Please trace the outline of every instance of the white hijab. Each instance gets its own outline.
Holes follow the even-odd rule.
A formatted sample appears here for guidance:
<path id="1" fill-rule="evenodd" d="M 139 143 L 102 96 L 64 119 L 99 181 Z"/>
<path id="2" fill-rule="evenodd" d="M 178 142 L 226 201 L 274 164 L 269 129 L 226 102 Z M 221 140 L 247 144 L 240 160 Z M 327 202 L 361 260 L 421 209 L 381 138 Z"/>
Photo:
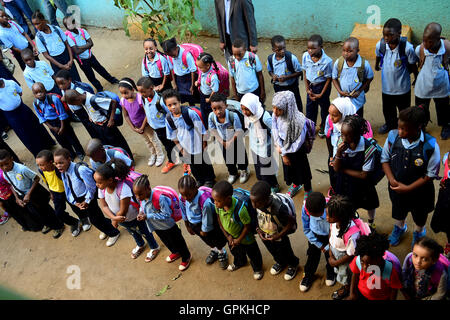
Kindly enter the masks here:
<path id="1" fill-rule="evenodd" d="M 342 124 L 346 116 L 356 114 L 356 108 L 352 103 L 350 98 L 348 97 L 339 97 L 335 99 L 330 103 L 333 105 L 337 108 L 342 115 L 341 119 L 338 123 L 334 124 L 339 131 L 340 133 L 342 125 Z"/>
<path id="2" fill-rule="evenodd" d="M 242 98 L 240 102 L 241 105 L 243 105 L 252 112 L 253 115 L 249 117 L 246 116 L 244 117 L 245 127 L 248 128 L 250 123 L 254 123 L 255 129 L 260 129 L 261 127 L 260 123 L 258 120 L 263 116 L 264 112 L 262 105 L 259 100 L 259 97 L 252 93 L 246 93 Z M 259 126 L 258 128 L 256 127 Z"/>

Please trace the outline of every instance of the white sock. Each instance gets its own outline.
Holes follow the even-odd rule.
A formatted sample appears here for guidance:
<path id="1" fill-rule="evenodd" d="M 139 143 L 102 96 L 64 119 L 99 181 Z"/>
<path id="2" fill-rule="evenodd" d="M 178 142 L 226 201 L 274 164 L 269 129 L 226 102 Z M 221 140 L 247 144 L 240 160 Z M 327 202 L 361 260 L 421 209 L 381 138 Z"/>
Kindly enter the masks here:
<path id="1" fill-rule="evenodd" d="M 396 225 L 400 228 L 403 229 L 405 225 L 405 220 L 396 220 L 395 225 Z"/>

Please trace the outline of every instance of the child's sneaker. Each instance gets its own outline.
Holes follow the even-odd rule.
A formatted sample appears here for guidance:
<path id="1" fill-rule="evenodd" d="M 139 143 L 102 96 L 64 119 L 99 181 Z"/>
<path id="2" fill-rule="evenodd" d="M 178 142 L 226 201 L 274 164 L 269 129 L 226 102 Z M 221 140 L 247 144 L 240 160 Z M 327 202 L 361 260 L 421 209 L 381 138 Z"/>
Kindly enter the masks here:
<path id="1" fill-rule="evenodd" d="M 234 264 L 230 264 L 229 266 L 228 264 L 227 270 L 231 272 L 235 271 L 241 267 L 238 267 Z"/>
<path id="2" fill-rule="evenodd" d="M 312 287 L 313 280 L 314 280 L 312 276 L 306 276 L 304 273 L 304 276 L 302 280 L 299 285 L 299 288 L 301 292 L 305 292 L 310 289 L 311 285 Z"/>
<path id="3" fill-rule="evenodd" d="M 165 166 L 161 169 L 161 173 L 165 174 L 169 172 L 169 171 L 175 167 L 175 164 L 171 162 L 167 161 Z"/>
<path id="4" fill-rule="evenodd" d="M 183 167 L 184 175 L 189 175 L 191 174 L 191 170 L 190 165 L 186 164 L 183 164 Z"/>
<path id="5" fill-rule="evenodd" d="M 288 281 L 294 279 L 297 273 L 298 267 L 299 266 L 288 266 L 288 268 L 284 276 L 284 279 Z"/>
<path id="6" fill-rule="evenodd" d="M 106 239 L 107 235 L 105 233 L 101 232 L 99 235 L 99 239 L 102 240 Z"/>
<path id="7" fill-rule="evenodd" d="M 275 263 L 270 270 L 270 272 L 272 275 L 276 275 L 280 273 L 284 268 L 285 267 L 279 264 L 280 263 Z"/>
<path id="8" fill-rule="evenodd" d="M 299 185 L 291 184 L 286 194 L 288 196 L 292 198 L 300 191 L 303 186 L 304 185 Z"/>
<path id="9" fill-rule="evenodd" d="M 214 263 L 218 258 L 218 252 L 213 250 L 211 250 L 208 256 L 207 256 L 205 261 L 207 265 Z"/>
<path id="10" fill-rule="evenodd" d="M 165 157 L 165 156 L 163 153 L 162 155 L 158 155 L 156 158 L 155 166 L 158 167 L 162 165 L 164 161 Z"/>
<path id="11" fill-rule="evenodd" d="M 406 233 L 407 229 L 407 225 L 405 223 L 405 227 L 402 229 L 400 228 L 396 225 L 394 225 L 394 228 L 388 239 L 390 241 L 390 245 L 393 246 L 397 246 L 400 242 L 400 238 Z"/>
<path id="12" fill-rule="evenodd" d="M 326 136 L 323 128 L 320 128 L 319 133 L 318 131 L 318 135 L 320 138 L 324 138 Z"/>
<path id="13" fill-rule="evenodd" d="M 114 245 L 120 236 L 120 233 L 117 234 L 117 235 L 113 237 L 109 237 L 106 243 L 106 246 L 110 247 Z"/>
<path id="14" fill-rule="evenodd" d="M 248 168 L 245 170 L 241 170 L 240 174 L 240 178 L 239 182 L 242 184 L 246 183 L 248 180 L 250 176 L 250 171 Z"/>
<path id="15" fill-rule="evenodd" d="M 327 274 L 325 282 L 326 286 L 330 287 L 334 285 L 336 282 L 336 275 L 334 272 L 331 274 Z"/>
<path id="16" fill-rule="evenodd" d="M 226 251 L 224 252 L 220 252 L 218 255 L 219 264 L 222 270 L 223 268 L 223 270 L 227 269 L 228 263 L 228 257 Z"/>
<path id="17" fill-rule="evenodd" d="M 256 271 L 258 272 L 254 272 L 253 277 L 255 280 L 259 280 L 262 279 L 264 274 L 263 271 Z"/>
<path id="18" fill-rule="evenodd" d="M 85 219 L 81 219 L 82 224 L 82 228 L 84 232 L 89 231 L 91 227 L 91 224 L 89 218 L 83 218 Z M 105 234 L 105 238 L 102 239 L 102 240 L 106 238 L 106 236 Z"/>
<path id="19" fill-rule="evenodd" d="M 80 233 L 82 229 L 82 225 L 81 221 L 78 221 L 76 225 L 72 225 L 71 228 L 71 233 L 73 237 L 77 237 Z"/>
<path id="20" fill-rule="evenodd" d="M 63 227 L 60 229 L 54 230 L 53 234 L 53 238 L 55 239 L 59 238 L 62 234 L 65 228 L 63 224 Z"/>
<path id="21" fill-rule="evenodd" d="M 2 225 L 6 223 L 9 219 L 9 216 L 7 212 L 4 212 L 3 216 L 0 219 L 0 225 Z"/>
<path id="22" fill-rule="evenodd" d="M 413 231 L 415 232 L 413 232 L 412 247 L 413 248 L 415 243 L 421 238 L 425 236 L 426 234 L 426 228 L 424 227 L 422 232 Z"/>
<path id="23" fill-rule="evenodd" d="M 181 271 L 185 271 L 189 266 L 190 265 L 191 257 L 189 257 L 189 259 L 185 262 L 181 262 L 179 266 L 179 270 Z"/>
<path id="24" fill-rule="evenodd" d="M 227 181 L 229 182 L 227 183 L 233 184 L 235 183 L 238 177 L 236 176 L 238 175 L 229 175 Z"/>
<path id="25" fill-rule="evenodd" d="M 174 253 L 170 254 L 170 255 L 166 257 L 166 262 L 170 263 L 176 260 L 182 256 L 178 253 Z"/>
<path id="26" fill-rule="evenodd" d="M 156 159 L 156 155 L 152 154 L 154 155 L 151 155 L 148 162 L 148 166 L 150 166 L 150 167 L 154 165 L 155 165 Z"/>
<path id="27" fill-rule="evenodd" d="M 47 226 L 44 226 L 42 230 L 40 231 L 44 234 L 46 234 L 51 231 L 51 228 Z"/>

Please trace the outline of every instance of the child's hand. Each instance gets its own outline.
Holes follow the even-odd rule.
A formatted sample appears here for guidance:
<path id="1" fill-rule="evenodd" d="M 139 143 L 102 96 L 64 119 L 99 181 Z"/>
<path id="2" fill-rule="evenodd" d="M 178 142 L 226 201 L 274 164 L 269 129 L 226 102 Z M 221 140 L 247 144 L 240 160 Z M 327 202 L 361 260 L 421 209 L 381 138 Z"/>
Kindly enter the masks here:
<path id="1" fill-rule="evenodd" d="M 145 214 L 144 214 L 141 212 L 140 212 L 137 217 L 138 222 L 139 221 L 141 221 L 145 220 L 146 217 Z"/>
<path id="2" fill-rule="evenodd" d="M 281 82 L 287 81 L 286 80 L 286 76 L 280 76 L 279 78 L 278 76 L 278 81 Z"/>
<path id="3" fill-rule="evenodd" d="M 141 134 L 143 134 L 143 130 L 141 128 L 135 127 L 134 126 L 133 130 L 138 133 Z"/>
<path id="4" fill-rule="evenodd" d="M 272 76 L 272 80 L 273 82 L 277 82 L 278 80 L 278 76 L 274 74 Z"/>
<path id="5" fill-rule="evenodd" d="M 114 220 L 112 220 L 111 223 L 113 227 L 117 229 L 119 225 L 119 222 Z"/>
<path id="6" fill-rule="evenodd" d="M 110 119 L 107 124 L 107 127 L 113 127 L 115 123 L 114 119 Z"/>
<path id="7" fill-rule="evenodd" d="M 206 103 L 210 103 L 210 98 L 206 98 L 205 101 Z"/>
<path id="8" fill-rule="evenodd" d="M 86 210 L 88 208 L 89 204 L 84 201 L 82 203 L 78 203 L 76 204 L 77 206 L 78 207 L 82 210 Z"/>
<path id="9" fill-rule="evenodd" d="M 204 151 L 207 147 L 207 141 L 203 141 L 202 144 L 202 148 Z"/>
<path id="10" fill-rule="evenodd" d="M 159 86 L 155 86 L 154 89 L 154 90 L 159 92 L 160 91 L 164 88 L 163 87 L 162 85 L 157 85 Z"/>
<path id="11" fill-rule="evenodd" d="M 194 82 L 194 86 L 198 86 L 199 84 L 198 80 Z"/>
<path id="12" fill-rule="evenodd" d="M 190 89 L 190 94 L 193 95 L 194 95 L 194 86 L 191 86 Z"/>
<path id="13" fill-rule="evenodd" d="M 21 198 L 16 197 L 16 203 L 21 207 L 25 207 L 26 204 L 20 199 Z"/>
<path id="14" fill-rule="evenodd" d="M 348 149 L 348 144 L 344 142 L 341 142 L 338 147 L 337 151 L 337 155 L 342 156 L 342 153 L 346 150 Z"/>
<path id="15" fill-rule="evenodd" d="M 361 93 L 361 91 L 357 90 L 359 91 L 355 91 L 349 94 L 349 97 L 353 98 L 357 98 Z"/>
<path id="16" fill-rule="evenodd" d="M 279 154 L 283 153 L 282 152 L 281 148 L 279 147 L 281 146 L 276 145 L 276 149 Z"/>
<path id="17" fill-rule="evenodd" d="M 124 216 L 116 216 L 111 220 L 118 222 L 124 222 L 126 219 L 126 217 Z"/>
<path id="18" fill-rule="evenodd" d="M 33 47 L 33 52 L 34 56 L 38 56 L 39 55 L 39 51 L 38 51 L 37 47 Z"/>
<path id="19" fill-rule="evenodd" d="M 62 127 L 58 129 L 57 134 L 61 136 L 65 133 L 65 129 L 64 131 Z"/>
<path id="20" fill-rule="evenodd" d="M 241 242 L 237 240 L 239 239 L 233 239 L 232 242 L 232 247 L 230 248 L 234 248 L 234 247 L 239 245 L 240 243 Z"/>
<path id="21" fill-rule="evenodd" d="M 330 255 L 330 257 L 328 259 L 329 265 L 332 267 L 336 267 L 338 266 L 337 264 L 337 260 L 333 257 L 335 256 Z"/>
<path id="22" fill-rule="evenodd" d="M 329 160 L 329 165 L 332 166 L 334 165 L 333 157 L 330 157 Z"/>
<path id="23" fill-rule="evenodd" d="M 30 195 L 28 192 L 24 197 L 22 201 L 26 204 L 30 202 Z"/>
<path id="24" fill-rule="evenodd" d="M 410 192 L 410 188 L 409 186 L 402 183 L 398 182 L 398 186 L 392 186 L 391 184 L 391 189 L 400 194 L 402 194 Z"/>
<path id="25" fill-rule="evenodd" d="M 291 162 L 289 158 L 286 156 L 282 156 L 283 163 L 287 166 L 291 166 Z"/>

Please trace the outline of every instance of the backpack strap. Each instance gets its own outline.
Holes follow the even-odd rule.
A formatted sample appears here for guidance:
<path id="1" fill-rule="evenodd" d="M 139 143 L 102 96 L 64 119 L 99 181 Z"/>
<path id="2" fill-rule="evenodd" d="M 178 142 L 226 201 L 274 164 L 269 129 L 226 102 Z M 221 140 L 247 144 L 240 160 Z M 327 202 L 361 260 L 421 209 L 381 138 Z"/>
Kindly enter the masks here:
<path id="1" fill-rule="evenodd" d="M 42 31 L 38 31 L 37 33 L 36 31 L 36 36 L 41 42 L 44 47 L 46 52 L 48 53 L 48 49 L 46 45 L 46 41 L 43 35 L 42 36 Z"/>
<path id="2" fill-rule="evenodd" d="M 386 43 L 383 37 L 382 39 L 381 37 L 380 41 L 379 50 L 380 58 L 380 62 L 379 64 L 380 68 L 382 67 L 384 59 L 384 57 L 386 53 Z"/>
<path id="3" fill-rule="evenodd" d="M 426 58 L 424 50 L 424 46 L 423 43 L 421 43 L 419 49 L 419 63 L 418 67 L 420 70 L 423 66 Z"/>
<path id="4" fill-rule="evenodd" d="M 450 51 L 450 41 L 449 41 L 444 38 L 444 44 L 445 52 L 442 58 L 443 59 L 442 64 L 445 70 L 449 71 L 449 67 Z"/>
<path id="5" fill-rule="evenodd" d="M 295 71 L 292 60 L 292 53 L 289 51 L 285 51 L 285 61 L 287 69 L 292 73 L 295 73 Z"/>
<path id="6" fill-rule="evenodd" d="M 93 171 L 86 163 L 82 162 L 79 162 L 75 164 L 75 166 L 74 170 L 76 177 L 80 180 L 84 180 L 81 177 L 79 170 L 79 169 L 81 166 L 85 166 L 87 168 L 93 173 L 92 171 Z"/>
<path id="7" fill-rule="evenodd" d="M 47 94 L 46 97 L 47 102 L 55 111 L 58 116 L 60 115 L 54 103 L 53 102 L 51 94 Z"/>
<path id="8" fill-rule="evenodd" d="M 144 67 L 147 72 L 148 74 L 149 72 L 149 70 L 147 64 L 147 57 L 148 56 L 144 55 L 142 63 L 143 63 Z"/>
<path id="9" fill-rule="evenodd" d="M 357 71 L 357 75 L 360 83 L 362 84 L 364 82 L 365 78 L 365 65 L 366 59 L 361 56 L 361 64 L 358 68 Z"/>
<path id="10" fill-rule="evenodd" d="M 233 213 L 233 219 L 239 224 L 243 226 L 243 224 L 240 218 L 240 213 L 245 204 L 244 201 L 235 198 L 236 200 L 236 204 Z"/>
<path id="11" fill-rule="evenodd" d="M 189 107 L 182 106 L 181 109 L 182 117 L 189 129 L 190 131 L 193 127 L 194 129 L 194 125 L 193 121 L 189 115 Z"/>
<path id="12" fill-rule="evenodd" d="M 234 73 L 236 72 L 236 64 L 235 59 L 233 55 L 232 54 L 229 58 L 229 62 L 230 66 Z"/>
<path id="13" fill-rule="evenodd" d="M 19 28 L 18 26 L 14 21 L 10 20 L 9 19 L 8 23 L 16 28 L 21 35 L 22 33 Z"/>
<path id="14" fill-rule="evenodd" d="M 337 70 L 338 68 L 338 74 L 337 78 L 339 79 L 343 69 L 344 63 L 345 61 L 343 57 L 341 57 L 343 56 L 339 57 L 337 61 L 338 61 Z"/>
<path id="15" fill-rule="evenodd" d="M 176 130 L 177 129 L 174 123 L 174 120 L 172 118 L 170 113 L 167 113 L 166 115 L 166 119 L 169 125 L 172 130 Z"/>
<path id="16" fill-rule="evenodd" d="M 164 76 L 163 72 L 163 68 L 161 60 L 161 56 L 162 57 L 160 53 L 158 52 L 155 53 L 157 54 L 159 59 L 156 62 L 156 64 L 160 73 L 161 78 L 162 77 Z M 147 66 L 145 63 L 145 65 L 147 69 L 148 72 L 148 70 Z"/>
<path id="17" fill-rule="evenodd" d="M 187 50 L 184 48 L 183 47 L 182 58 L 182 62 L 185 67 L 188 68 L 187 57 L 188 52 L 189 54 L 189 50 Z M 180 47 L 181 49 L 181 46 Z"/>
<path id="18" fill-rule="evenodd" d="M 272 70 L 272 72 L 274 71 L 273 64 L 273 59 L 274 55 L 273 53 L 269 55 L 268 58 L 268 64 Z"/>
<path id="19" fill-rule="evenodd" d="M 391 261 L 387 260 L 385 260 L 385 263 L 382 275 L 382 279 L 386 280 L 386 281 L 390 280 L 392 272 L 393 265 Z"/>
<path id="20" fill-rule="evenodd" d="M 365 139 L 365 148 L 364 161 L 364 165 L 367 163 L 372 156 L 377 150 L 377 148 L 373 143 L 374 140 L 370 140 Z"/>

